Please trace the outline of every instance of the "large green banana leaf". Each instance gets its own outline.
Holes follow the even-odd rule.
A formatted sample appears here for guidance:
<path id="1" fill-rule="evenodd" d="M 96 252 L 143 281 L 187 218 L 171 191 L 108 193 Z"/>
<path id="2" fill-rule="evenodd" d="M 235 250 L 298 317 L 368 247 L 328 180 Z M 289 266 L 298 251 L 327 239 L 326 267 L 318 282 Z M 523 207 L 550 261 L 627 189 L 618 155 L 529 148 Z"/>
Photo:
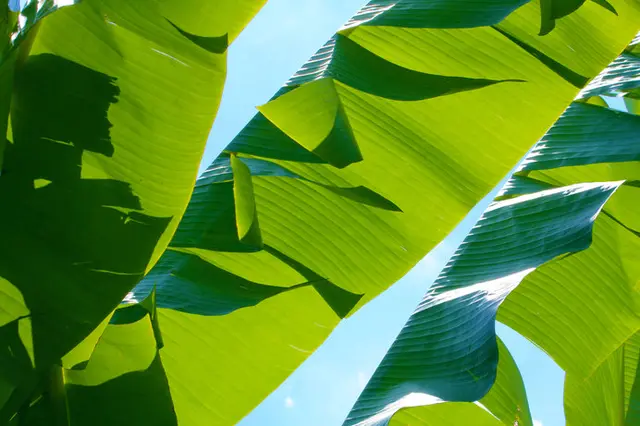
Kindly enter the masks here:
<path id="1" fill-rule="evenodd" d="M 629 356 L 631 349 L 623 350 L 640 328 L 640 298 L 638 286 L 640 275 L 637 258 L 640 247 L 640 212 L 638 180 L 640 176 L 638 137 L 640 126 L 639 116 L 590 105 L 574 104 L 548 134 L 549 140 L 541 142 L 523 164 L 512 186 L 518 188 L 521 182 L 533 180 L 549 185 L 556 185 L 605 179 L 627 179 L 626 183 L 604 208 L 604 215 L 596 225 L 593 246 L 588 252 L 557 265 L 542 268 L 512 294 L 500 312 L 499 318 L 542 346 L 567 372 L 565 399 L 568 424 L 598 425 L 608 418 L 616 419 L 609 424 L 623 424 L 627 407 L 619 405 L 615 392 L 602 383 L 614 379 L 617 387 L 623 381 L 620 374 L 632 383 L 635 376 L 630 368 L 619 369 L 618 356 Z M 640 86 L 640 80 L 625 80 L 625 76 L 612 77 L 618 73 L 621 59 L 632 54 L 637 43 L 635 39 L 625 53 L 592 82 L 586 90 L 598 87 L 599 94 L 633 96 Z M 539 316 L 526 315 L 522 307 L 540 304 Z M 627 76 L 640 74 L 640 62 L 626 68 Z M 576 398 L 585 398 L 591 402 L 579 408 Z M 552 282 L 562 282 L 561 286 L 548 287 Z M 562 303 L 549 303 L 550 296 Z"/>
<path id="2" fill-rule="evenodd" d="M 627 181 L 608 202 L 594 227 L 591 247 L 587 250 L 543 264 L 526 276 L 504 301 L 498 311 L 498 319 L 518 331 L 544 349 L 567 373 L 565 399 L 568 425 L 634 424 L 637 414 L 632 408 L 635 400 L 637 348 L 629 345 L 640 328 L 639 288 L 640 274 L 636 255 L 640 252 L 639 227 L 639 193 L 636 183 L 640 170 L 637 134 L 640 130 L 640 117 L 599 106 L 574 102 L 521 163 L 518 173 L 502 188 L 501 197 L 529 194 L 510 201 L 516 203 L 531 197 L 537 198 L 561 189 L 549 189 L 559 186 L 607 180 Z M 476 337 L 482 329 L 476 322 L 470 331 L 462 329 L 459 321 L 477 310 L 486 316 L 495 314 L 495 310 L 475 300 L 472 305 L 445 315 L 438 315 L 433 308 L 414 314 L 356 406 L 352 416 L 360 414 L 366 419 L 394 400 L 383 389 L 397 389 L 412 383 L 406 377 L 409 365 L 414 367 L 413 374 L 422 374 L 419 384 L 425 392 L 436 387 L 440 376 L 461 371 L 445 363 L 478 363 L 480 343 Z M 526 222 L 514 224 L 513 229 L 500 229 L 500 220 L 486 220 L 500 202 L 488 209 L 437 282 L 449 283 L 462 259 L 467 263 L 458 269 L 468 276 L 462 282 L 468 286 L 485 274 L 495 273 L 494 280 L 510 279 L 511 270 L 500 271 L 499 266 L 513 256 L 520 262 L 533 262 L 538 258 L 539 224 L 549 220 L 542 210 L 531 212 Z M 473 378 L 452 396 L 454 400 L 467 400 L 481 377 L 474 372 Z M 475 234 L 494 236 L 483 252 L 468 254 Z M 524 250 L 518 255 L 518 247 L 504 243 L 511 231 L 520 235 Z M 458 356 L 449 349 L 460 333 L 459 341 L 467 345 Z M 558 249 L 572 241 L 564 239 L 555 243 L 545 243 L 547 250 Z M 592 215 L 588 208 L 576 205 L 578 214 Z M 423 306 L 441 289 L 436 286 L 426 297 Z M 369 394 L 380 398 L 375 405 L 366 399 Z M 424 356 L 434 360 L 433 368 L 429 369 Z M 484 361 L 480 364 L 486 368 L 496 363 Z M 415 332 L 420 328 L 431 332 L 425 335 Z M 565 201 L 573 196 L 569 190 L 563 197 Z M 601 75 L 611 73 L 607 68 Z M 410 364 L 411 359 L 421 360 Z"/>
<path id="3" fill-rule="evenodd" d="M 466 212 L 498 182 L 561 113 L 578 91 L 619 53 L 637 30 L 640 8 L 634 3 L 613 1 L 617 14 L 590 2 L 557 22 L 554 31 L 539 37 L 541 17 L 539 3 L 516 0 L 454 1 L 371 1 L 309 61 L 255 117 L 197 182 L 190 205 L 167 251 L 142 283 L 127 298 L 128 302 L 142 301 L 156 288 L 157 324 L 163 343 L 155 362 L 148 358 L 144 371 L 165 376 L 177 420 L 182 424 L 235 424 L 284 380 L 323 341 L 338 322 L 400 278 L 453 228 Z M 72 407 L 84 388 L 98 401 L 120 381 L 114 378 L 96 386 L 79 383 L 70 402 Z M 131 371 L 117 359 L 101 358 L 101 362 L 111 371 Z M 149 407 L 142 399 L 135 409 L 148 413 Z"/>
<path id="4" fill-rule="evenodd" d="M 593 222 L 605 202 L 619 186 L 619 182 L 582 184 L 549 190 L 494 203 L 486 210 L 474 228 L 465 239 L 408 321 L 362 393 L 346 421 L 345 425 L 386 425 L 398 409 L 406 407 L 404 400 L 411 394 L 424 395 L 426 405 L 433 399 L 445 401 L 477 401 L 490 390 L 495 380 L 498 358 L 495 330 L 497 308 L 522 280 L 539 266 L 560 256 L 586 249 L 590 244 Z"/>
<path id="5" fill-rule="evenodd" d="M 640 33 L 629 45 L 625 50 L 607 69 L 591 82 L 580 94 L 581 99 L 599 95 L 606 95 L 610 96 L 619 95 L 634 97 L 638 97 L 638 86 L 640 82 Z"/>
<path id="6" fill-rule="evenodd" d="M 567 374 L 565 385 L 565 414 L 568 426 L 589 426 L 593 425 L 630 426 L 640 424 L 640 381 L 638 377 L 638 363 L 640 359 L 640 333 L 636 333 L 625 342 L 615 351 L 586 379 L 582 380 Z"/>
<path id="7" fill-rule="evenodd" d="M 630 425 L 638 423 L 637 404 L 638 399 L 636 371 L 637 357 L 637 334 L 640 329 L 640 270 L 636 257 L 640 251 L 639 188 L 633 183 L 640 175 L 637 152 L 625 148 L 628 142 L 634 142 L 640 127 L 640 117 L 596 107 L 589 107 L 606 120 L 589 119 L 572 127 L 565 127 L 564 138 L 556 145 L 553 140 L 547 145 L 568 167 L 556 169 L 529 170 L 528 175 L 547 184 L 559 185 L 579 181 L 593 181 L 605 178 L 628 179 L 606 206 L 595 227 L 593 245 L 588 251 L 556 264 L 545 265 L 529 277 L 507 300 L 499 313 L 498 318 L 541 346 L 567 373 L 565 391 L 567 425 Z M 575 157 L 577 145 L 572 149 L 564 143 L 571 140 L 579 131 L 583 132 L 585 156 Z M 594 134 L 600 134 L 600 140 L 610 142 L 590 151 Z M 620 162 L 607 164 L 598 163 L 613 158 Z M 600 122 L 600 132 L 593 125 Z"/>
<path id="8" fill-rule="evenodd" d="M 557 124 L 523 164 L 523 175 L 512 178 L 512 191 L 528 192 L 523 186 L 533 181 L 547 185 L 559 185 L 581 181 L 595 181 L 603 178 L 627 179 L 629 183 L 621 187 L 606 206 L 595 227 L 593 245 L 588 251 L 554 264 L 545 265 L 529 276 L 507 300 L 499 312 L 498 318 L 540 345 L 567 373 L 565 388 L 565 411 L 568 425 L 632 425 L 639 421 L 636 407 L 638 399 L 636 368 L 638 356 L 637 337 L 640 326 L 640 296 L 638 286 L 640 279 L 637 256 L 640 249 L 638 189 L 634 184 L 640 173 L 637 136 L 640 129 L 640 117 L 586 104 L 574 104 Z M 558 169 L 545 169 L 552 164 L 569 167 Z M 597 164 L 604 161 L 619 161 L 613 164 Z"/>
<path id="9" fill-rule="evenodd" d="M 640 328 L 640 296 L 637 285 L 640 274 L 635 254 L 640 250 L 640 240 L 635 230 L 639 229 L 639 188 L 625 183 L 604 208 L 604 213 L 596 224 L 592 247 L 586 252 L 540 268 L 515 290 L 501 309 L 498 319 L 538 344 L 566 371 L 584 377 L 590 375 L 607 357 Z M 577 104 L 580 109 L 584 108 L 602 116 L 604 125 L 590 114 L 585 115 L 582 123 L 571 122 L 572 126 L 563 127 L 561 119 L 555 129 L 563 129 L 560 137 L 551 136 L 544 144 L 556 161 L 573 166 L 556 169 L 531 171 L 528 175 L 545 184 L 558 185 L 605 180 L 637 179 L 640 172 L 638 152 L 625 149 L 626 143 L 634 141 L 640 128 L 640 117 L 595 106 Z M 616 157 L 623 161 L 625 154 L 630 162 L 588 165 L 588 162 L 607 161 Z M 539 158 L 544 165 L 546 155 L 537 156 L 534 149 L 531 165 Z M 602 136 L 594 127 L 608 132 L 607 138 Z M 594 140 L 607 143 L 592 144 Z"/>
<path id="10" fill-rule="evenodd" d="M 191 195 L 203 149 L 220 100 L 225 77 L 227 47 L 265 0 L 178 0 L 84 0 L 78 4 L 58 9 L 58 1 L 32 1 L 24 9 L 20 20 L 5 10 L 0 17 L 1 36 L 16 36 L 2 46 L 0 117 L 7 135 L 0 179 L 0 302 L 1 363 L 10 378 L 2 376 L 0 382 L 8 382 L 9 403 L 0 410 L 0 424 L 39 391 L 41 373 L 45 374 L 105 319 L 161 256 L 179 223 Z"/>
<path id="11" fill-rule="evenodd" d="M 500 361 L 497 372 L 495 382 L 488 394 L 476 403 L 463 402 L 453 403 L 440 403 L 402 410 L 397 413 L 390 422 L 390 426 L 456 426 L 463 425 L 486 426 L 533 426 L 525 389 L 517 366 L 503 342 L 498 338 L 498 350 Z"/>

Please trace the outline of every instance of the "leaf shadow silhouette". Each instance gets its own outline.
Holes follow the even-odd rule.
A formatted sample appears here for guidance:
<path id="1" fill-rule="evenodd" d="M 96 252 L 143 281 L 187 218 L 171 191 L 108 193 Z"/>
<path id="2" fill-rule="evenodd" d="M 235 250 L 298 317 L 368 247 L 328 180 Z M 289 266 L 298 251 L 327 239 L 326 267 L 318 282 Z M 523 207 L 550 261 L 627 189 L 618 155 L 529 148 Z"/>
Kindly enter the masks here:
<path id="1" fill-rule="evenodd" d="M 145 370 L 129 372 L 97 386 L 89 386 L 67 385 L 67 393 L 70 403 L 70 417 L 80 423 L 86 422 L 97 426 L 101 425 L 108 426 L 117 424 L 123 426 L 131 426 L 144 424 L 158 426 L 177 426 L 177 420 L 171 397 L 168 380 L 162 364 L 160 355 L 156 351 L 156 356 Z"/>
<path id="2" fill-rule="evenodd" d="M 4 240 L 0 247 L 0 276 L 19 289 L 30 312 L 35 368 L 41 372 L 56 362 L 94 329 L 142 277 L 155 247 L 171 218 L 145 215 L 140 202 L 127 182 L 114 179 L 82 179 L 83 153 L 92 152 L 108 158 L 113 157 L 115 149 L 110 136 L 109 108 L 118 101 L 119 90 L 114 78 L 53 54 L 31 55 L 16 73 L 11 111 L 12 140 L 8 145 L 0 179 L 0 234 Z"/>

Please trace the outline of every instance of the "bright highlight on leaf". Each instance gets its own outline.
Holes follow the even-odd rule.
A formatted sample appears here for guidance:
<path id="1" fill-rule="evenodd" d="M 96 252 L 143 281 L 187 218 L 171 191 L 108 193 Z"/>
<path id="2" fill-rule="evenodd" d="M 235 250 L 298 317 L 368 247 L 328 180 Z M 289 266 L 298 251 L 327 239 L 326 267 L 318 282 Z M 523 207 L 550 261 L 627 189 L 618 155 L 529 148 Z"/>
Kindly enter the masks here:
<path id="1" fill-rule="evenodd" d="M 486 392 L 478 388 L 478 379 L 484 375 L 473 372 L 471 381 L 463 382 L 465 369 L 458 366 L 468 362 L 486 369 L 493 364 L 500 368 L 503 359 L 483 360 L 483 343 L 481 318 L 490 317 L 489 336 L 493 336 L 493 321 L 497 318 L 541 347 L 566 371 L 565 404 L 567 425 L 630 425 L 636 422 L 638 348 L 635 341 L 640 325 L 637 309 L 640 295 L 637 285 L 640 275 L 634 253 L 640 251 L 637 180 L 639 171 L 635 137 L 638 116 L 597 105 L 575 101 L 522 161 L 517 172 L 502 189 L 498 197 L 508 199 L 491 205 L 469 234 L 400 334 L 355 406 L 345 424 L 380 424 L 379 415 L 402 399 L 402 393 L 419 388 L 442 399 L 461 401 L 477 400 Z M 451 303 L 475 289 L 476 281 L 488 274 L 495 280 L 510 280 L 517 265 L 529 265 L 535 268 L 522 276 L 498 309 L 485 302 L 491 297 L 478 298 L 444 312 L 437 311 L 439 297 Z M 602 186 L 604 198 L 586 196 L 578 202 L 574 188 L 598 188 L 600 180 L 621 180 Z M 493 216 L 499 209 L 521 205 L 532 212 L 522 215 L 511 213 Z M 391 419 L 391 424 L 406 412 L 417 418 L 430 419 L 417 408 L 408 408 Z M 611 71 L 608 67 L 595 81 L 602 81 Z M 458 334 L 462 347 L 458 352 L 454 350 Z M 512 406 L 502 396 L 501 406 Z M 444 298 L 450 285 L 452 298 Z M 630 86 L 626 96 L 632 96 L 634 87 Z M 502 424 L 511 425 L 514 420 L 504 420 Z M 495 351 L 489 343 L 487 352 Z M 570 254 L 559 256 L 563 250 Z"/>
<path id="2" fill-rule="evenodd" d="M 486 395 L 495 381 L 498 362 L 495 331 L 496 313 L 500 305 L 522 280 L 539 266 L 559 256 L 586 249 L 589 245 L 592 223 L 605 202 L 619 186 L 620 182 L 584 184 L 550 190 L 495 203 L 487 209 L 473 231 L 467 237 L 418 306 L 387 354 L 351 412 L 345 424 L 362 426 L 386 424 L 380 414 L 384 413 L 386 423 L 399 409 L 410 407 L 397 404 L 409 393 L 422 392 L 443 401 L 476 401 Z"/>

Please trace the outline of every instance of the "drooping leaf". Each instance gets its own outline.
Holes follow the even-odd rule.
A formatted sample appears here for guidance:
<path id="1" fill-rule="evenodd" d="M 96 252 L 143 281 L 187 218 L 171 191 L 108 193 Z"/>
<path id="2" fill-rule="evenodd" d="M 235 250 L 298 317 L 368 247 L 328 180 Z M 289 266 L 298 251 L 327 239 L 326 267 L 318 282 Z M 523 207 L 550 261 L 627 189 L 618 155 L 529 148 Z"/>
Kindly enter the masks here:
<path id="1" fill-rule="evenodd" d="M 158 353 L 158 345 L 150 312 L 145 312 L 140 318 L 128 323 L 116 323 L 108 325 L 101 338 L 86 367 L 81 370 L 68 370 L 64 372 L 69 411 L 70 426 L 79 426 L 87 424 L 108 425 L 118 424 L 130 426 L 142 424 L 157 426 L 174 426 L 178 424 L 165 371 Z"/>
<path id="2" fill-rule="evenodd" d="M 402 426 L 406 425 L 419 426 L 455 426 L 469 424 L 480 426 L 529 426 L 533 425 L 523 381 L 517 366 L 503 342 L 498 337 L 498 368 L 495 382 L 487 395 L 477 403 L 464 402 L 442 403 L 400 410 L 391 420 L 389 426 Z"/>
<path id="3" fill-rule="evenodd" d="M 528 175 L 513 177 L 507 185 L 508 195 L 530 192 L 532 182 L 542 186 L 558 186 L 581 182 L 594 182 L 604 179 L 628 179 L 607 204 L 595 225 L 592 245 L 590 249 L 562 260 L 544 265 L 531 274 L 513 291 L 500 308 L 498 318 L 543 348 L 567 372 L 565 403 L 568 425 L 634 424 L 637 420 L 633 404 L 637 360 L 637 349 L 627 345 L 636 339 L 640 324 L 638 310 L 640 295 L 637 285 L 640 275 L 636 260 L 640 245 L 638 198 L 640 194 L 635 183 L 640 175 L 634 144 L 626 145 L 628 139 L 635 137 L 636 116 L 596 106 L 573 104 L 521 164 L 521 169 Z M 611 71 L 607 68 L 602 74 L 606 75 Z"/>
<path id="4" fill-rule="evenodd" d="M 196 44 L 204 49 L 209 51 L 213 53 L 221 54 L 225 52 L 228 47 L 229 42 L 228 39 L 228 34 L 223 35 L 215 37 L 204 37 L 192 34 L 185 31 L 181 29 L 176 25 L 170 22 L 180 33 L 191 40 Z"/>
<path id="5" fill-rule="evenodd" d="M 422 100 L 481 88 L 500 83 L 509 82 L 521 83 L 525 80 L 515 79 L 505 79 L 499 80 L 439 75 L 408 69 L 393 63 L 373 53 L 347 37 L 338 34 L 328 42 L 322 50 L 322 54 L 326 55 L 325 50 L 330 49 L 331 55 L 325 68 L 318 68 L 319 74 L 304 74 L 298 78 L 294 77 L 290 83 L 300 84 L 304 81 L 309 82 L 311 77 L 316 79 L 330 77 L 348 86 L 363 92 L 393 100 L 408 101 Z M 335 93 L 335 89 L 326 89 Z"/>
<path id="6" fill-rule="evenodd" d="M 257 113 L 245 127 L 246 131 L 237 136 L 227 147 L 228 152 L 240 152 L 251 155 L 267 158 L 294 161 L 299 161 L 309 163 L 327 163 L 325 161 L 293 140 L 260 113 Z"/>
<path id="7" fill-rule="evenodd" d="M 161 9 L 166 18 L 170 20 L 173 24 L 192 35 L 202 37 L 218 37 L 226 35 L 229 43 L 233 42 L 253 16 L 257 14 L 266 2 L 266 0 L 222 0 L 214 2 L 204 2 L 200 0 L 184 0 L 180 1 L 170 0 L 158 0 Z"/>
<path id="8" fill-rule="evenodd" d="M 260 247 L 262 242 L 255 203 L 251 173 L 248 167 L 236 156 L 232 154 L 231 159 L 231 166 L 233 173 L 233 190 L 235 209 L 236 225 L 238 234 L 238 238 L 241 242 L 246 243 Z"/>
<path id="9" fill-rule="evenodd" d="M 425 401 L 417 405 L 427 405 L 437 401 L 477 401 L 489 391 L 495 380 L 498 358 L 495 331 L 496 313 L 500 305 L 525 277 L 541 265 L 561 255 L 585 250 L 590 245 L 592 225 L 599 211 L 620 183 L 597 183 L 577 185 L 545 191 L 495 203 L 489 207 L 456 252 L 406 324 L 369 382 L 346 420 L 345 425 L 386 425 L 398 409 L 415 405 L 407 401 L 416 395 L 422 396 Z"/>
<path id="10" fill-rule="evenodd" d="M 364 186 L 350 187 L 343 187 L 320 183 L 299 176 L 282 166 L 265 159 L 247 157 L 243 157 L 242 162 L 247 165 L 252 176 L 273 176 L 286 177 L 298 179 L 317 185 L 343 197 L 371 206 L 393 211 L 402 211 L 399 207 L 386 198 L 372 190 Z M 213 163 L 200 178 L 201 183 L 219 183 L 228 182 L 233 179 L 233 175 L 230 163 L 230 156 L 222 153 Z"/>
<path id="11" fill-rule="evenodd" d="M 544 265 L 528 277 L 507 299 L 499 311 L 498 318 L 543 348 L 569 374 L 582 378 L 590 376 L 606 358 L 640 328 L 640 320 L 637 311 L 640 295 L 636 286 L 640 273 L 635 261 L 635 253 L 640 247 L 637 230 L 640 226 L 640 214 L 638 210 L 638 188 L 631 185 L 623 185 L 605 206 L 604 213 L 595 225 L 592 247 L 587 251 L 568 258 L 561 262 Z M 546 185 L 560 186 L 581 182 L 595 182 L 603 180 L 634 180 L 640 177 L 637 152 L 632 144 L 627 146 L 627 139 L 635 137 L 636 116 L 586 104 L 579 108 L 588 114 L 575 114 L 575 103 L 524 160 L 521 167 L 529 173 L 527 179 Z M 511 194 L 522 193 L 521 177 L 511 180 Z"/>
<path id="12" fill-rule="evenodd" d="M 340 99 L 332 79 L 323 78 L 284 95 L 259 108 L 261 113 L 288 136 L 313 153 L 328 163 L 338 168 L 342 168 L 362 160 L 362 156 Z"/>
<path id="13" fill-rule="evenodd" d="M 634 266 L 634 252 L 640 249 L 640 242 L 636 236 L 618 225 L 603 213 L 595 225 L 592 246 L 587 251 L 541 267 L 527 278 L 507 299 L 498 313 L 498 320 L 508 325 L 543 348 L 567 373 L 582 377 L 590 375 L 605 358 L 640 327 L 640 319 L 636 313 L 640 297 L 634 286 L 640 276 L 640 270 Z"/>

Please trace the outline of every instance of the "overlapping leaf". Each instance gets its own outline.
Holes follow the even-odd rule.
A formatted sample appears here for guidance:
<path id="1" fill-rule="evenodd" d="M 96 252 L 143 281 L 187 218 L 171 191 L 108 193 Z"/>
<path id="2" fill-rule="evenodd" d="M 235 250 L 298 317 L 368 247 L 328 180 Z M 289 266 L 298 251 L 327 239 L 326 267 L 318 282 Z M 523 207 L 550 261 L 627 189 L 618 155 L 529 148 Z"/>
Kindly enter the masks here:
<path id="1" fill-rule="evenodd" d="M 563 130 L 545 141 L 539 156 L 532 155 L 523 164 L 524 176 L 514 177 L 513 192 L 522 187 L 517 182 L 534 179 L 546 185 L 556 185 L 605 179 L 626 179 L 627 183 L 612 197 L 595 226 L 593 245 L 589 250 L 554 264 L 545 265 L 529 276 L 504 303 L 497 317 L 540 346 L 566 371 L 565 400 L 567 425 L 631 425 L 638 421 L 635 404 L 627 401 L 639 398 L 632 390 L 636 380 L 637 348 L 632 345 L 640 328 L 640 296 L 637 284 L 640 279 L 637 257 L 640 248 L 639 229 L 640 225 L 639 190 L 635 183 L 640 175 L 636 143 L 626 144 L 635 138 L 640 123 L 638 116 L 597 107 L 582 106 L 590 111 L 581 121 L 577 115 L 563 124 L 564 116 L 554 128 Z M 547 169 L 544 164 L 561 165 L 566 167 Z"/>
<path id="2" fill-rule="evenodd" d="M 159 353 L 176 417 L 181 424 L 235 424 L 282 381 L 321 343 L 338 322 L 401 277 L 454 227 L 473 205 L 497 183 L 558 116 L 583 85 L 618 54 L 636 31 L 638 11 L 624 2 L 616 2 L 617 16 L 602 8 L 585 7 L 561 20 L 550 35 L 538 37 L 539 6 L 518 1 L 489 0 L 474 3 L 488 13 L 471 15 L 455 1 L 369 2 L 368 10 L 376 9 L 374 19 L 365 19 L 366 10 L 325 45 L 252 120 L 197 183 L 190 205 L 165 255 L 127 300 L 140 301 L 157 288 L 158 322 L 164 345 Z M 145 401 L 141 401 L 137 412 L 149 411 Z"/>
<path id="3" fill-rule="evenodd" d="M 568 108 L 554 125 L 527 156 L 519 167 L 519 171 L 526 171 L 552 169 L 562 167 L 609 162 L 623 162 L 640 160 L 640 116 L 633 115 L 599 106 L 583 103 L 575 102 Z"/>
<path id="4" fill-rule="evenodd" d="M 542 347 L 567 372 L 582 378 L 592 374 L 607 357 L 640 328 L 640 301 L 637 287 L 640 271 L 636 265 L 635 254 L 640 248 L 638 236 L 638 203 L 639 189 L 631 185 L 625 185 L 611 198 L 595 228 L 593 245 L 588 251 L 556 263 L 543 266 L 529 276 L 507 300 L 501 310 L 498 318 Z M 581 105 L 591 112 L 576 121 L 579 116 L 569 114 L 559 121 L 541 143 L 523 163 L 523 170 L 538 169 L 529 172 L 527 177 L 516 177 L 513 192 L 523 192 L 519 182 L 530 180 L 556 186 L 578 182 L 591 182 L 606 179 L 637 179 L 639 173 L 637 143 L 627 144 L 629 140 L 633 141 L 640 127 L 640 117 L 595 106 Z M 560 165 L 569 167 L 545 170 L 545 164 L 552 166 Z M 606 164 L 600 162 L 612 160 L 619 162 Z M 597 114 L 602 120 L 591 115 Z"/>
<path id="5" fill-rule="evenodd" d="M 639 94 L 638 89 L 640 82 L 640 50 L 638 46 L 640 39 L 640 33 L 630 44 L 621 55 L 589 84 L 579 95 L 582 98 L 587 98 L 598 95 L 607 95 L 612 96 L 623 95 L 637 98 Z"/>
<path id="6" fill-rule="evenodd" d="M 551 189 L 564 185 L 592 185 L 601 180 L 627 180 L 606 205 L 594 227 L 592 244 L 589 249 L 539 266 L 513 290 L 498 310 L 498 318 L 540 346 L 567 371 L 567 388 L 565 396 L 568 424 L 593 425 L 607 424 L 618 425 L 634 424 L 635 415 L 637 349 L 632 344 L 640 327 L 640 295 L 637 287 L 640 277 L 636 254 L 640 252 L 637 178 L 640 172 L 637 137 L 640 121 L 637 116 L 586 103 L 574 103 L 521 163 L 520 170 L 502 189 L 500 197 L 529 194 L 512 200 L 512 204 L 562 189 Z M 401 334 L 352 413 L 349 423 L 369 424 L 376 411 L 383 412 L 386 404 L 398 399 L 383 389 L 403 389 L 413 382 L 406 377 L 408 365 L 414 367 L 413 375 L 423 374 L 419 383 L 425 393 L 436 391 L 445 394 L 450 390 L 439 386 L 439 378 L 447 374 L 461 379 L 468 370 L 464 363 L 478 363 L 488 370 L 496 360 L 482 359 L 471 350 L 459 358 L 453 350 L 455 333 L 463 334 L 459 340 L 478 348 L 483 327 L 477 324 L 478 316 L 470 315 L 476 323 L 469 330 L 455 320 L 462 314 L 455 309 L 446 315 L 436 315 L 434 307 L 431 311 L 418 309 Z M 469 276 L 464 283 L 471 284 L 478 278 L 497 269 L 511 254 L 513 246 L 502 241 L 508 237 L 508 231 L 500 231 L 500 220 L 487 220 L 486 212 L 459 250 L 463 255 L 470 247 L 469 239 L 478 233 L 498 235 L 485 246 L 486 253 L 467 265 L 462 271 Z M 536 212 L 518 230 L 524 238 L 522 255 L 508 265 L 535 260 L 538 253 L 534 248 L 541 237 L 534 220 L 544 220 L 542 212 Z M 468 398 L 475 388 L 478 398 L 482 394 L 476 372 L 455 396 L 456 400 Z M 469 309 L 476 309 L 486 315 L 495 315 L 495 310 L 481 300 L 471 302 Z M 438 283 L 456 271 L 447 268 L 421 306 L 428 305 L 439 290 Z M 424 359 L 427 354 L 434 358 L 432 370 L 425 362 L 410 363 L 410 359 Z M 509 280 L 512 270 L 496 273 L 495 280 Z M 563 243 L 559 241 L 546 246 L 548 250 L 560 249 Z M 437 354 L 452 364 L 436 364 Z M 379 398 L 372 404 L 366 397 L 370 395 Z M 416 332 L 421 327 L 433 332 Z M 586 208 L 581 214 L 592 215 Z M 455 257 L 451 260 L 454 266 L 459 258 Z M 445 327 L 449 322 L 456 327 Z"/>
<path id="7" fill-rule="evenodd" d="M 378 368 L 349 415 L 345 425 L 386 425 L 398 409 L 403 407 L 409 395 L 423 395 L 424 401 L 421 405 L 433 404 L 432 399 L 446 401 L 475 401 L 481 399 L 495 382 L 498 359 L 495 330 L 496 313 L 500 305 L 525 277 L 541 265 L 564 254 L 573 253 L 586 249 L 590 243 L 593 223 L 602 206 L 620 183 L 596 183 L 578 185 L 544 191 L 496 203 L 489 207 L 446 266 L 405 326 Z"/>
<path id="8" fill-rule="evenodd" d="M 636 425 L 640 419 L 640 381 L 638 377 L 638 364 L 640 352 L 640 334 L 636 333 L 625 342 L 602 363 L 591 376 L 585 379 L 581 379 L 571 375 L 567 376 L 565 384 L 565 415 L 568 426 L 582 425 L 586 426 L 597 425 L 626 426 Z"/>
<path id="9" fill-rule="evenodd" d="M 447 6 L 449 17 L 433 24 L 433 13 L 413 15 L 411 22 L 399 23 L 409 2 L 396 2 L 399 6 L 380 13 L 376 19 L 394 18 L 395 25 L 350 25 L 328 43 L 248 125 L 228 147 L 229 155 L 245 164 L 250 172 L 261 239 L 242 240 L 240 210 L 235 171 L 217 162 L 198 183 L 190 205 L 168 252 L 128 300 L 142 300 L 156 285 L 160 327 L 165 341 L 160 353 L 180 422 L 234 424 L 266 396 L 322 342 L 339 320 L 397 280 L 434 246 L 503 175 L 544 131 L 576 93 L 579 84 L 567 76 L 569 71 L 587 78 L 594 75 L 613 58 L 635 32 L 635 11 L 621 3 L 618 17 L 601 8 L 585 8 L 563 20 L 557 30 L 541 39 L 537 34 L 539 10 L 533 3 L 516 10 L 521 2 L 495 2 L 495 16 L 465 23 L 465 31 L 450 22 L 461 9 Z M 565 46 L 576 36 L 582 39 L 573 52 Z M 614 30 L 601 30 L 604 21 Z M 519 107 L 525 98 L 529 109 Z"/>
<path id="10" fill-rule="evenodd" d="M 455 426 L 465 424 L 471 424 L 479 426 L 529 426 L 533 425 L 523 382 L 516 364 L 503 342 L 498 337 L 498 355 L 500 360 L 496 376 L 496 381 L 487 395 L 481 401 L 474 403 L 465 402 L 457 403 L 442 403 L 420 407 L 401 410 L 393 417 L 390 423 L 391 426 L 409 425 L 416 426 L 428 425 L 439 426 Z"/>
<path id="11" fill-rule="evenodd" d="M 105 319 L 164 252 L 188 203 L 207 136 L 218 106 L 225 76 L 226 46 L 265 1 L 217 1 L 215 7 L 200 0 L 86 1 L 58 10 L 58 1 L 30 1 L 11 47 L 3 51 L 1 75 L 3 95 L 9 94 L 10 110 L 4 111 L 9 104 L 2 99 L 1 117 L 10 116 L 7 140 L 0 179 L 1 215 L 0 279 L 2 299 L 12 301 L 1 308 L 2 348 L 0 382 L 7 379 L 13 387 L 9 401 L 0 411 L 1 423 L 38 395 L 36 383 Z M 212 39 L 224 41 L 218 50 L 210 48 Z M 92 347 L 79 353 L 90 354 Z"/>

